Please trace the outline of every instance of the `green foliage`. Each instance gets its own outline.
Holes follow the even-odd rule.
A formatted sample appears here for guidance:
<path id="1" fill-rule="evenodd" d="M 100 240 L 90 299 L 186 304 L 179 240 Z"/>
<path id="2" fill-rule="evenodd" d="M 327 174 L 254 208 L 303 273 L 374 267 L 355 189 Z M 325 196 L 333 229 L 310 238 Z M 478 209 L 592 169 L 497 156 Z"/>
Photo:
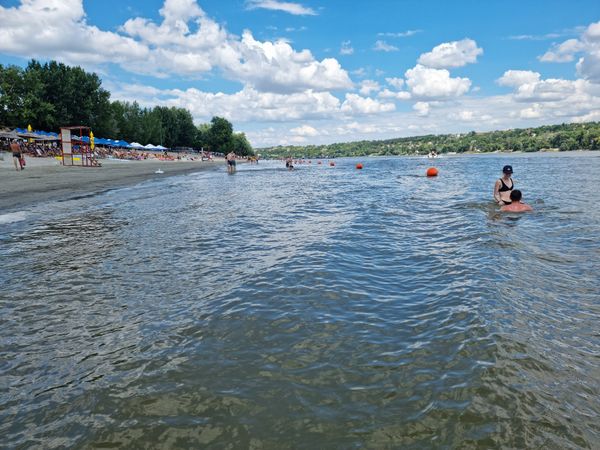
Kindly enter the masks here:
<path id="1" fill-rule="evenodd" d="M 263 157 L 280 158 L 288 156 L 312 158 L 325 157 L 403 155 L 425 155 L 433 150 L 443 153 L 514 151 L 532 152 L 537 151 L 565 151 L 582 149 L 595 150 L 600 149 L 600 121 L 581 124 L 568 124 L 545 126 L 535 128 L 519 129 L 478 133 L 473 131 L 465 134 L 430 135 L 377 141 L 363 141 L 325 145 L 295 146 L 282 146 L 259 149 Z"/>
<path id="2" fill-rule="evenodd" d="M 225 119 L 216 116 L 210 124 L 195 126 L 190 112 L 184 108 L 166 107 L 143 108 L 136 102 L 110 101 L 110 93 L 102 88 L 100 78 L 95 74 L 85 72 L 81 67 L 70 67 L 54 61 L 43 64 L 33 60 L 24 68 L 0 65 L 0 125 L 11 127 L 25 127 L 30 124 L 34 129 L 57 131 L 61 126 L 82 125 L 91 127 L 97 137 L 120 139 L 130 142 L 161 144 L 166 147 L 194 147 L 226 152 L 236 148 L 239 154 L 253 154 L 252 148 L 244 135 L 234 134 L 232 124 Z"/>
<path id="3" fill-rule="evenodd" d="M 231 123 L 225 119 L 220 117 L 214 117 L 211 121 L 211 127 L 208 136 L 208 140 L 210 148 L 213 151 L 224 153 L 228 153 L 234 149 L 233 132 L 233 128 Z"/>

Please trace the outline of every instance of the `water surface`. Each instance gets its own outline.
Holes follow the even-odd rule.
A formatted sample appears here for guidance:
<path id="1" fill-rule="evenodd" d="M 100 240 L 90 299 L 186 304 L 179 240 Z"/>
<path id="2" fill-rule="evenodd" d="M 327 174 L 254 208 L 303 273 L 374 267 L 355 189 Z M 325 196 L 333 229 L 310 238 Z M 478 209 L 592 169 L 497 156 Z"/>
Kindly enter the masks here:
<path id="1" fill-rule="evenodd" d="M 130 188 L 7 212 L 0 217 L 0 355 L 0 444 L 7 448 L 425 448 L 598 448 L 600 444 L 600 350 L 598 273 L 600 268 L 599 154 L 583 153 L 556 154 L 457 156 L 432 161 L 420 158 L 365 158 L 363 171 L 353 169 L 357 160 L 338 160 L 335 168 L 313 162 L 288 173 L 279 162 L 242 165 L 232 177 L 224 169 L 173 178 L 162 178 Z M 513 164 L 515 183 L 536 211 L 525 215 L 500 214 L 490 199 L 495 180 L 504 164 Z M 431 163 L 440 168 L 440 176 L 429 180 L 422 175 Z"/>

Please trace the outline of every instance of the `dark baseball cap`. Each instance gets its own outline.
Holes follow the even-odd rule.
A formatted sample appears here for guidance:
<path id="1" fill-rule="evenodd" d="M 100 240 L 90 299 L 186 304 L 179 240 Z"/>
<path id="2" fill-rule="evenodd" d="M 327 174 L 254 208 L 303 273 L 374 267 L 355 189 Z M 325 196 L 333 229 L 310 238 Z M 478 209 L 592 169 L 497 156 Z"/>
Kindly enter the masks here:
<path id="1" fill-rule="evenodd" d="M 505 165 L 503 168 L 503 173 L 513 174 L 513 169 L 511 165 Z"/>

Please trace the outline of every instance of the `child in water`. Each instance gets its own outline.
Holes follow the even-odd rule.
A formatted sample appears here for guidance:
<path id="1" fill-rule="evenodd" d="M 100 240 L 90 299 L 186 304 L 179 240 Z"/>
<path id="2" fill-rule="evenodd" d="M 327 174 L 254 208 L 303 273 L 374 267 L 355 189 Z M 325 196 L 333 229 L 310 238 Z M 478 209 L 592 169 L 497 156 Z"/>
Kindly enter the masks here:
<path id="1" fill-rule="evenodd" d="M 521 203 L 522 194 L 520 190 L 511 190 L 510 197 L 511 203 L 501 207 L 500 211 L 507 212 L 524 212 L 533 211 L 532 207 L 522 202 Z"/>

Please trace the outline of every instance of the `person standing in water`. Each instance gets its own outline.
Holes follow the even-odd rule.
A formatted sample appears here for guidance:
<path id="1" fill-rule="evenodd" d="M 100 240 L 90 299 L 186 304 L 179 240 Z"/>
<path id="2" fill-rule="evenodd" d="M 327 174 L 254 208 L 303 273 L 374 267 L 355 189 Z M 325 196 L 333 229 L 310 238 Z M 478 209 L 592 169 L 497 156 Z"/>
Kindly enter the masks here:
<path id="1" fill-rule="evenodd" d="M 520 190 L 515 189 L 511 191 L 510 196 L 511 203 L 501 207 L 501 212 L 524 212 L 533 211 L 532 207 L 522 202 L 521 203 L 522 194 Z"/>
<path id="2" fill-rule="evenodd" d="M 494 192 L 493 196 L 495 201 L 501 206 L 507 205 L 511 204 L 510 194 L 514 187 L 514 183 L 511 177 L 513 172 L 512 166 L 508 165 L 503 167 L 503 176 L 496 181 L 494 188 Z"/>
<path id="3" fill-rule="evenodd" d="M 226 155 L 228 173 L 233 174 L 236 170 L 236 160 L 235 162 L 236 154 L 232 151 Z"/>
<path id="4" fill-rule="evenodd" d="M 294 170 L 293 161 L 290 155 L 286 159 L 286 168 L 289 170 Z"/>
<path id="5" fill-rule="evenodd" d="M 15 139 L 10 143 L 10 147 L 12 154 L 13 160 L 15 167 L 16 170 L 19 171 L 24 169 L 22 162 L 22 151 L 20 146 L 17 140 Z"/>

